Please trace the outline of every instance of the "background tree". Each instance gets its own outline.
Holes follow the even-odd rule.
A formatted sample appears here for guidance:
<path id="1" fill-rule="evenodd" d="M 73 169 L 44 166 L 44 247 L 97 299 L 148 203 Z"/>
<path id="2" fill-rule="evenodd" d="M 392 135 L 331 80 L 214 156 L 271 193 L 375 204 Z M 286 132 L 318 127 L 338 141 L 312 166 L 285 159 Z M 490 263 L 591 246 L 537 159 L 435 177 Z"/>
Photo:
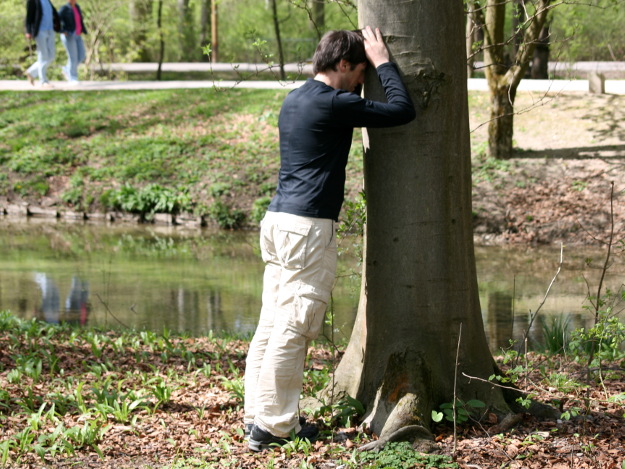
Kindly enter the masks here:
<path id="1" fill-rule="evenodd" d="M 286 80 L 285 66 L 285 62 L 281 36 L 280 29 L 280 19 L 278 15 L 277 4 L 277 0 L 271 0 L 273 22 L 275 34 L 278 53 L 279 66 L 280 74 L 280 80 Z"/>
<path id="2" fill-rule="evenodd" d="M 522 39 L 513 57 L 507 57 L 506 52 L 505 22 L 508 3 L 500 0 L 486 0 L 484 8 L 480 11 L 484 16 L 483 26 L 484 34 L 484 69 L 489 88 L 491 99 L 491 119 L 489 123 L 489 152 L 491 156 L 501 159 L 506 159 L 512 156 L 513 140 L 514 103 L 518 86 L 527 71 L 534 53 L 535 47 L 542 29 L 546 22 L 551 0 L 525 0 L 523 7 L 527 13 L 527 17 L 525 21 L 519 24 L 518 30 L 513 32 L 513 36 L 522 35 Z"/>
<path id="3" fill-rule="evenodd" d="M 199 28 L 200 34 L 199 38 L 200 46 L 202 50 L 211 43 L 211 12 L 212 4 L 211 0 L 201 0 L 199 20 L 200 24 Z M 201 59 L 206 61 L 210 59 L 207 55 L 202 53 L 201 55 Z"/>
<path id="4" fill-rule="evenodd" d="M 441 0 L 435 3 L 425 0 L 360 0 L 359 5 L 359 24 L 379 26 L 418 109 L 417 120 L 404 127 L 364 131 L 364 166 L 367 218 L 361 295 L 355 326 L 348 346 L 335 374 L 336 392 L 357 398 L 366 408 L 365 423 L 384 440 L 394 434 L 427 435 L 432 411 L 442 403 L 478 399 L 499 415 L 507 414 L 511 408 L 500 388 L 458 375 L 456 384 L 456 352 L 459 343 L 461 357 L 457 372 L 486 379 L 496 370 L 485 336 L 478 294 L 471 223 L 471 161 L 469 137 L 463 2 L 459 0 Z M 370 71 L 365 86 L 365 95 L 373 99 L 384 99 L 376 77 Z"/>
<path id="5" fill-rule="evenodd" d="M 137 55 L 138 62 L 149 62 L 152 58 L 147 42 L 149 28 L 152 23 L 152 0 L 132 0 L 129 5 L 130 10 L 131 26 L 130 37 Z"/>
<path id="6" fill-rule="evenodd" d="M 201 56 L 201 44 L 199 43 L 195 33 L 194 11 L 191 4 L 190 0 L 177 0 L 178 16 L 178 35 L 180 52 L 182 61 L 195 61 Z"/>

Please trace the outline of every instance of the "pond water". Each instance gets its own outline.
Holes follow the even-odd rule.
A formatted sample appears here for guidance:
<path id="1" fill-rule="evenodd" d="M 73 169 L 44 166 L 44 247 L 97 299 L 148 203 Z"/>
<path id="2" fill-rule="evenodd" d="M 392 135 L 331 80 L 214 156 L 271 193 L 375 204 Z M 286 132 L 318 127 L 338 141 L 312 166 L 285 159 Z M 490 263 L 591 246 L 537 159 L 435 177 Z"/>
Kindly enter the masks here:
<path id="1" fill-rule="evenodd" d="M 37 318 L 50 322 L 66 321 L 109 328 L 129 327 L 176 331 L 199 335 L 212 331 L 251 335 L 255 328 L 260 307 L 263 265 L 260 256 L 256 232 L 235 232 L 196 230 L 146 225 L 137 226 L 50 222 L 31 219 L 27 222 L 2 218 L 0 222 L 0 310 L 9 310 L 23 318 Z M 476 255 L 481 305 L 487 335 L 492 349 L 505 347 L 511 338 L 520 339 L 530 325 L 530 316 L 540 305 L 560 262 L 560 248 L 532 248 L 476 247 Z M 530 331 L 530 339 L 542 341 L 542 324 L 562 314 L 570 319 L 570 328 L 588 325 L 591 321 L 590 314 L 583 308 L 589 285 L 595 295 L 605 252 L 597 249 L 565 249 L 562 269 Z M 358 259 L 348 253 L 339 257 L 339 276 L 333 294 L 335 339 L 348 337 L 356 314 L 359 291 Z M 617 291 L 625 278 L 625 267 L 622 257 L 616 258 L 608 273 L 606 285 Z M 341 240 L 345 248 L 353 241 Z"/>

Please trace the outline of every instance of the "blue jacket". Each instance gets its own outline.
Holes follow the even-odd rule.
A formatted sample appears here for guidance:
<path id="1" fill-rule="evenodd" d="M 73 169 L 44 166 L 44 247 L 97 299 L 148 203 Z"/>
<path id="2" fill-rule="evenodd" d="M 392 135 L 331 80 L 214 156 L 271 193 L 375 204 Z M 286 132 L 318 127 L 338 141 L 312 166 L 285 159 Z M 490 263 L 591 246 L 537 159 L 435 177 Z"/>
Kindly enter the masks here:
<path id="1" fill-rule="evenodd" d="M 76 30 L 76 26 L 74 14 L 72 6 L 68 3 L 63 6 L 59 11 L 60 21 L 60 33 L 71 33 L 73 34 Z M 79 5 L 76 2 L 76 7 L 80 13 L 82 30 L 82 34 L 88 34 L 84 24 L 84 17 Z"/>
<path id="2" fill-rule="evenodd" d="M 25 30 L 27 34 L 30 34 L 34 39 L 38 34 L 43 14 L 42 11 L 41 1 L 49 1 L 52 8 L 54 31 L 58 32 L 60 27 L 59 16 L 58 12 L 49 0 L 27 0 L 26 7 Z"/>

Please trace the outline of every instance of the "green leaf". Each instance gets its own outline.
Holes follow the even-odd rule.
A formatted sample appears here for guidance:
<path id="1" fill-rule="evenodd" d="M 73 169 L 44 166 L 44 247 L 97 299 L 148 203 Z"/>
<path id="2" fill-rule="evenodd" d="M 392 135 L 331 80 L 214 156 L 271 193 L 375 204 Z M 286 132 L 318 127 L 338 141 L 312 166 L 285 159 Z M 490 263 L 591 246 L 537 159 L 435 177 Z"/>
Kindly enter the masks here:
<path id="1" fill-rule="evenodd" d="M 482 408 L 486 407 L 485 403 L 479 400 L 474 399 L 467 402 L 467 406 L 475 408 Z"/>
<path id="2" fill-rule="evenodd" d="M 432 410 L 432 420 L 435 422 L 441 422 L 444 416 L 445 415 L 441 412 L 438 412 L 434 410 Z"/>

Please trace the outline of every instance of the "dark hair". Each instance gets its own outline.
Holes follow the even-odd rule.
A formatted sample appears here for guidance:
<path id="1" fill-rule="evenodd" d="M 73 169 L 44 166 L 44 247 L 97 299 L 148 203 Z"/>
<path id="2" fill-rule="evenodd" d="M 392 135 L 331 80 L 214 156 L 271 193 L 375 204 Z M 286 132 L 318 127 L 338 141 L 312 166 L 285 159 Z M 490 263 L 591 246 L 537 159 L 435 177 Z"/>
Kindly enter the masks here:
<path id="1" fill-rule="evenodd" d="M 337 65 L 343 58 L 347 61 L 354 67 L 360 63 L 367 62 L 367 58 L 365 53 L 364 42 L 361 31 L 336 30 L 327 32 L 321 39 L 317 47 L 313 57 L 313 73 L 315 74 L 329 70 L 336 70 Z"/>

